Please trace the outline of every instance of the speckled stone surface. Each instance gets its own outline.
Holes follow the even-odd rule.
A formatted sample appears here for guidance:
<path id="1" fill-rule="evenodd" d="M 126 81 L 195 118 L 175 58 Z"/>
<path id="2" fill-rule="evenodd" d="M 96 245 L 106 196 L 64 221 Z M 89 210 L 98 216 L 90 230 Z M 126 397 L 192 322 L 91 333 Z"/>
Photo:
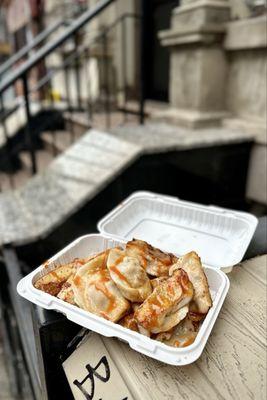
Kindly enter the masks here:
<path id="1" fill-rule="evenodd" d="M 144 154 L 158 153 L 176 150 L 181 150 L 218 145 L 243 142 L 253 140 L 253 136 L 245 132 L 236 131 L 223 128 L 214 128 L 198 130 L 191 130 L 184 128 L 179 128 L 163 123 L 149 124 L 142 126 L 130 126 L 118 128 L 110 133 L 105 133 L 95 130 L 91 130 L 51 163 L 44 173 L 36 175 L 21 189 L 11 192 L 0 194 L 0 244 L 27 244 L 45 236 L 88 201 L 95 196 L 122 171 L 137 158 Z"/>
<path id="2" fill-rule="evenodd" d="M 112 132 L 113 135 L 128 141 L 132 143 L 136 143 L 142 147 L 145 153 L 155 153 L 204 147 L 249 141 L 254 139 L 254 135 L 240 130 L 234 130 L 218 127 L 194 130 L 175 126 L 164 123 L 150 123 L 143 126 L 128 126 L 116 128 Z"/>
<path id="3" fill-rule="evenodd" d="M 85 135 L 63 154 L 57 157 L 43 173 L 35 176 L 21 189 L 11 192 L 7 192 L 0 195 L 0 244 L 25 244 L 45 236 L 83 205 L 87 201 L 95 196 L 125 168 L 139 156 L 141 148 L 136 145 L 114 137 L 106 133 L 95 131 L 90 131 Z"/>

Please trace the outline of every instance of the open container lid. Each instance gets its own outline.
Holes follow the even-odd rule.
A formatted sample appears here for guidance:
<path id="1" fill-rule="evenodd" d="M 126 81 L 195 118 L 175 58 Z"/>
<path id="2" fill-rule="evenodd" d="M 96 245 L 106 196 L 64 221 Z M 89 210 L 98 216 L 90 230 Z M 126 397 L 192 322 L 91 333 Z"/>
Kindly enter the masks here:
<path id="1" fill-rule="evenodd" d="M 165 251 L 174 253 L 179 256 L 193 250 L 197 252 L 205 265 L 215 268 L 229 267 L 239 263 L 242 259 L 255 231 L 258 221 L 256 217 L 251 214 L 212 206 L 208 206 L 186 201 L 182 201 L 174 197 L 143 191 L 134 193 L 99 221 L 98 226 L 100 233 L 110 236 L 128 240 L 135 238 L 143 240 Z"/>

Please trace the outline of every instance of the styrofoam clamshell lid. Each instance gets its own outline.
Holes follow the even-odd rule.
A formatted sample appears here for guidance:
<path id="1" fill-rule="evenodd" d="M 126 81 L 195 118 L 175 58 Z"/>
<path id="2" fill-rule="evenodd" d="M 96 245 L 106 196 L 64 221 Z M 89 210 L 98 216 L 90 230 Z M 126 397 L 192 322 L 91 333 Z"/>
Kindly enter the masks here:
<path id="1" fill-rule="evenodd" d="M 256 217 L 248 213 L 211 206 L 207 206 L 178 199 L 174 197 L 142 191 L 134 193 L 99 221 L 98 228 L 101 233 L 112 237 L 123 238 L 127 240 L 134 238 L 145 240 L 154 246 L 166 251 L 181 255 L 193 250 L 199 254 L 204 264 L 216 268 L 233 266 L 241 261 L 255 231 L 258 221 Z"/>

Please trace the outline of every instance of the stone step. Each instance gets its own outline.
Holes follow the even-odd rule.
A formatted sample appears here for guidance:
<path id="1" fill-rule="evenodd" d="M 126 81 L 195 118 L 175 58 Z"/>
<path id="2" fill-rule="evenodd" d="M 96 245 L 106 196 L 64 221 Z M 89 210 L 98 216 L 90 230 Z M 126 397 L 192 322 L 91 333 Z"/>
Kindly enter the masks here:
<path id="1" fill-rule="evenodd" d="M 12 177 L 8 174 L 4 173 L 0 173 L 0 190 L 3 192 L 7 190 L 11 190 L 12 188 L 12 183 L 11 181 Z"/>
<path id="2" fill-rule="evenodd" d="M 64 117 L 66 130 L 72 132 L 76 139 L 77 138 L 81 136 L 92 127 L 90 126 L 92 125 L 87 113 L 83 112 L 64 112 Z"/>
<path id="3" fill-rule="evenodd" d="M 18 171 L 17 170 L 16 175 L 15 173 L 13 177 L 14 181 L 14 187 L 17 188 L 15 189 L 20 188 L 25 185 L 27 181 L 31 178 L 32 175 L 30 171 L 26 169 L 22 169 Z"/>
<path id="4" fill-rule="evenodd" d="M 36 157 L 37 171 L 40 172 L 44 171 L 46 168 L 52 161 L 54 157 L 51 153 L 44 149 L 45 150 L 40 150 L 36 151 Z M 23 168 L 27 170 L 27 171 L 31 171 L 32 165 L 30 156 L 29 152 L 25 151 L 24 151 L 20 153 L 19 158 L 22 164 Z"/>
<path id="5" fill-rule="evenodd" d="M 3 192 L 9 190 L 17 189 L 23 186 L 30 179 L 31 175 L 30 171 L 27 169 L 22 169 L 12 174 L 2 173 L 0 173 L 0 190 Z"/>
<path id="6" fill-rule="evenodd" d="M 73 143 L 73 139 L 72 134 L 68 131 L 49 131 L 41 133 L 41 136 L 45 149 L 55 155 L 64 151 Z"/>

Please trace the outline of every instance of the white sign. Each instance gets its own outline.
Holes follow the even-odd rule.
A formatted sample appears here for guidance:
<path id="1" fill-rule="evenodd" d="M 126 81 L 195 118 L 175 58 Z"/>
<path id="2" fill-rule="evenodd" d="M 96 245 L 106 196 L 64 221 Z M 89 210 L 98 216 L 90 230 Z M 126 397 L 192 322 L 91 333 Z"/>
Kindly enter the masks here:
<path id="1" fill-rule="evenodd" d="M 72 391 L 75 400 L 134 400 L 128 389 L 119 371 L 112 360 L 100 336 L 94 333 L 90 333 L 81 343 L 68 359 L 62 364 Z"/>

